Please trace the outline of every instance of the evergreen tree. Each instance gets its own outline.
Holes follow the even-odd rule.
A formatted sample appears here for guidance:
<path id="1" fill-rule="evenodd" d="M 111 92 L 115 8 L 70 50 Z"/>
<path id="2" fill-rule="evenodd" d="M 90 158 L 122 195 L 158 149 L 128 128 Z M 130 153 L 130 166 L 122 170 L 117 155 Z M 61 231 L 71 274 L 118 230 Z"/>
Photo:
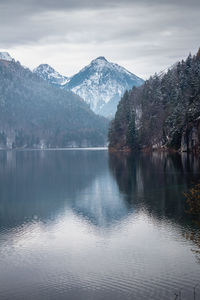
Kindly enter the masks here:
<path id="1" fill-rule="evenodd" d="M 138 149 L 137 138 L 137 133 L 135 123 L 135 113 L 132 113 L 132 115 L 129 122 L 127 132 L 127 144 L 132 151 Z"/>
<path id="2" fill-rule="evenodd" d="M 109 140 L 112 140 L 112 147 L 119 149 L 123 149 L 127 147 L 131 149 L 136 149 L 139 145 L 143 148 L 170 147 L 178 150 L 181 146 L 181 141 L 185 128 L 192 126 L 200 116 L 200 49 L 196 56 L 189 55 L 186 61 L 182 61 L 172 67 L 164 74 L 151 76 L 142 86 L 135 88 L 130 92 L 126 93 L 122 98 L 118 107 L 114 121 L 112 123 L 112 131 L 109 135 Z M 137 131 L 135 127 L 136 120 L 139 125 Z M 131 111 L 140 112 L 132 115 Z"/>

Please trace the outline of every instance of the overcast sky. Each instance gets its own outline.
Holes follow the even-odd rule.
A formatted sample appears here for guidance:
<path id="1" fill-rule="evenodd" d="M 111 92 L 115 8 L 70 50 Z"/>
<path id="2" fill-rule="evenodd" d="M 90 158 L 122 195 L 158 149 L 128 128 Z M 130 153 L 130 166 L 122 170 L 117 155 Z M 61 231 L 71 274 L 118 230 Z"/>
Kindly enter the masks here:
<path id="1" fill-rule="evenodd" d="M 108 60 L 118 63 L 137 75 L 145 78 L 170 66 L 177 61 L 185 57 L 190 53 L 195 54 L 200 46 L 200 0 L 125 0 L 121 1 L 115 0 L 0 0 L 0 50 L 8 51 L 15 59 L 20 61 L 23 65 L 33 68 L 42 63 L 48 63 L 61 73 L 69 76 L 77 72 L 95 58 L 99 56 L 105 56 Z"/>

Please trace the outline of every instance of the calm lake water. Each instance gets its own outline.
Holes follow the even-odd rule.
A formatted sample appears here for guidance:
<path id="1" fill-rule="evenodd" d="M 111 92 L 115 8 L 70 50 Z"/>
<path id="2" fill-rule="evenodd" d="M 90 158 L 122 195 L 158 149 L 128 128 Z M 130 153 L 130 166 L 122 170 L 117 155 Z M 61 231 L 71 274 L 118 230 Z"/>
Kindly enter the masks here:
<path id="1" fill-rule="evenodd" d="M 193 299 L 193 287 L 199 283 L 196 289 L 196 299 L 200 299 L 200 234 L 191 219 L 185 212 L 185 200 L 182 193 L 200 178 L 199 159 L 187 155 L 149 154 L 141 154 L 135 157 L 129 157 L 121 155 L 109 155 L 106 150 L 49 150 L 45 151 L 0 151 L 0 299 L 12 300 L 37 299 L 45 300 L 60 299 L 74 300 L 160 299 L 174 299 L 181 290 L 181 299 Z"/>

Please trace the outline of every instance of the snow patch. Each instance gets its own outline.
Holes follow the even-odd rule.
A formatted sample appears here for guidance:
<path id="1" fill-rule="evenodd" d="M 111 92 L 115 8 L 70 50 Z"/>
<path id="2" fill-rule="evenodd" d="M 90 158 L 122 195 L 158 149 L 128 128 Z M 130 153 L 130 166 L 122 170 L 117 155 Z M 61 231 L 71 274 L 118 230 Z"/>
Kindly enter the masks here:
<path id="1" fill-rule="evenodd" d="M 104 106 L 112 101 L 115 103 L 110 105 L 113 116 L 115 112 L 117 104 L 122 96 L 126 90 L 130 90 L 133 86 L 137 86 L 141 85 L 144 81 L 140 78 L 128 71 L 124 68 L 114 63 L 108 62 L 104 57 L 100 56 L 94 60 L 92 60 L 90 64 L 82 69 L 80 72 L 73 76 L 65 86 L 65 88 L 71 90 L 85 100 L 89 104 L 91 109 L 96 113 L 101 114 L 101 110 L 104 109 Z"/>
<path id="2" fill-rule="evenodd" d="M 61 86 L 67 83 L 69 80 L 68 78 L 62 75 L 53 69 L 50 65 L 46 64 L 42 64 L 33 70 L 34 74 L 35 73 L 45 80 L 51 83 L 52 84 L 57 85 L 61 85 Z"/>
<path id="3" fill-rule="evenodd" d="M 12 61 L 13 59 L 8 52 L 0 52 L 0 60 Z"/>

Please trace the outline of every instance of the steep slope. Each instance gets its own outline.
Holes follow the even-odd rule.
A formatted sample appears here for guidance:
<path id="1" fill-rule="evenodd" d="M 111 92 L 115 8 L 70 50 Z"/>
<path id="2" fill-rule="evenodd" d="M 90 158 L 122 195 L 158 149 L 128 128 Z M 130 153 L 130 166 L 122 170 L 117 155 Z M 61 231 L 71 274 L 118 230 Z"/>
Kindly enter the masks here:
<path id="1" fill-rule="evenodd" d="M 106 141 L 107 122 L 104 118 L 96 116 L 89 108 L 87 104 L 79 97 L 71 92 L 59 89 L 54 87 L 34 74 L 29 70 L 22 67 L 20 64 L 13 61 L 0 60 L 0 148 L 32 147 L 36 148 L 55 147 L 84 146 L 100 146 L 105 145 Z"/>
<path id="2" fill-rule="evenodd" d="M 67 83 L 69 79 L 66 77 L 58 73 L 57 71 L 47 64 L 40 64 L 38 67 L 33 70 L 33 72 L 37 74 L 38 76 L 47 81 L 52 85 L 61 86 Z"/>
<path id="3" fill-rule="evenodd" d="M 140 86 L 144 81 L 140 78 L 128 71 L 124 68 L 116 64 L 109 62 L 103 57 L 99 57 L 92 61 L 89 65 L 84 68 L 78 73 L 70 78 L 69 82 L 63 86 L 65 89 L 70 90 L 77 94 L 81 97 L 89 104 L 91 109 L 95 112 L 102 115 L 107 116 L 113 116 L 116 110 L 119 101 L 125 90 L 129 90 L 134 86 Z"/>
<path id="4" fill-rule="evenodd" d="M 169 69 L 167 73 L 161 76 L 155 75 L 145 82 L 141 87 L 132 89 L 129 93 L 125 93 L 119 104 L 115 117 L 110 127 L 109 134 L 110 150 L 120 150 L 151 149 L 157 149 L 161 148 L 185 151 L 200 151 L 200 50 L 194 57 L 190 55 L 186 60 L 178 63 Z"/>

